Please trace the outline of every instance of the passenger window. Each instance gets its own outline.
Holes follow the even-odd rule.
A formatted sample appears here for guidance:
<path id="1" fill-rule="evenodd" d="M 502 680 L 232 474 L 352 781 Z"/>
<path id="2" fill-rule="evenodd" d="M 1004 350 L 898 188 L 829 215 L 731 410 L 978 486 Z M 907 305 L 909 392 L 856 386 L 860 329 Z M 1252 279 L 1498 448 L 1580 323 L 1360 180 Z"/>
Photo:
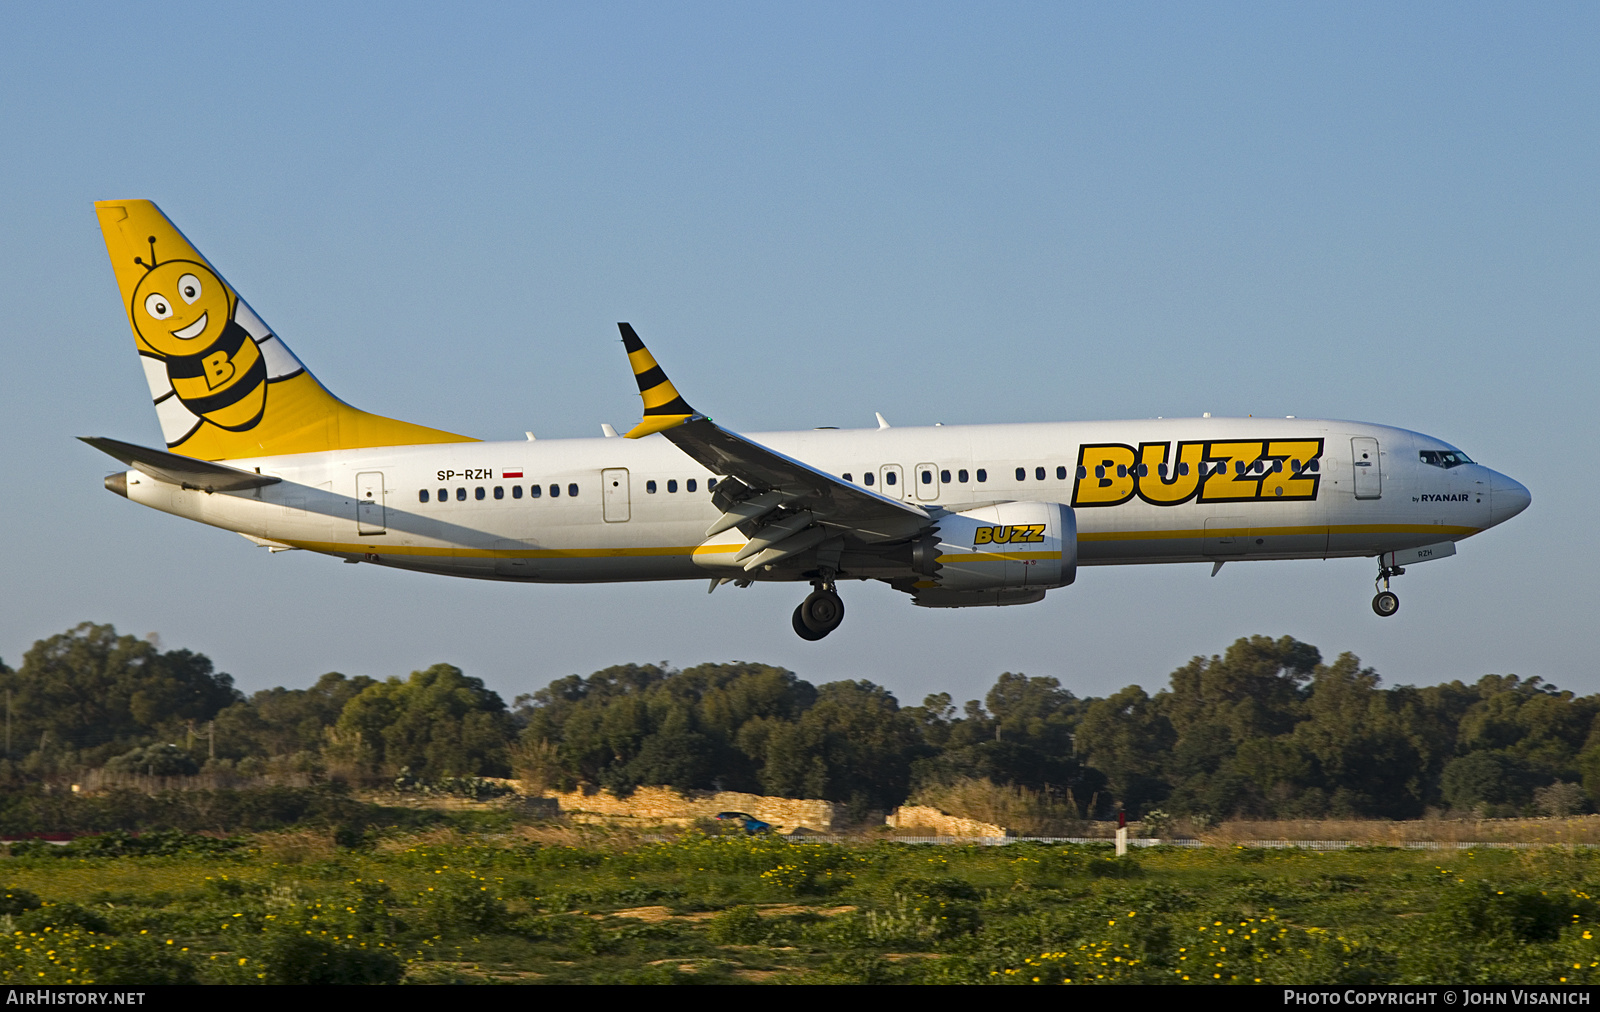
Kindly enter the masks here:
<path id="1" fill-rule="evenodd" d="M 560 496 L 560 484 L 551 484 L 549 487 L 549 491 L 550 497 L 555 498 Z"/>
<path id="2" fill-rule="evenodd" d="M 951 472 L 948 470 L 941 470 L 940 477 L 941 482 L 947 484 L 951 482 Z"/>
<path id="3" fill-rule="evenodd" d="M 1126 465 L 1119 464 L 1117 467 L 1117 473 L 1118 477 L 1127 477 L 1127 469 Z"/>
<path id="4" fill-rule="evenodd" d="M 512 497 L 515 499 L 519 499 L 523 497 L 523 490 L 521 486 L 512 486 Z"/>
<path id="5" fill-rule="evenodd" d="M 529 486 L 529 492 L 530 498 L 540 498 L 542 494 L 542 486 L 536 485 Z"/>
<path id="6" fill-rule="evenodd" d="M 1057 480 L 1066 480 L 1068 472 L 1066 466 L 1057 466 L 1056 471 L 1056 476 Z"/>
<path id="7" fill-rule="evenodd" d="M 887 471 L 884 477 L 885 484 L 890 485 L 895 485 L 897 482 L 897 474 L 893 471 Z"/>
<path id="8" fill-rule="evenodd" d="M 467 493 L 465 487 L 458 487 L 456 490 L 456 499 L 459 501 L 465 501 L 467 497 Z"/>
<path id="9" fill-rule="evenodd" d="M 419 500 L 421 503 L 425 503 L 429 502 L 430 497 L 428 489 L 423 489 L 419 491 Z"/>
<path id="10" fill-rule="evenodd" d="M 1046 470 L 1043 466 L 1035 468 L 1035 479 L 1042 481 L 1046 479 Z"/>
<path id="11" fill-rule="evenodd" d="M 969 480 L 969 472 L 964 469 L 957 471 L 959 483 L 967 483 Z"/>
<path id="12" fill-rule="evenodd" d="M 697 480 L 692 478 L 685 481 L 685 491 L 692 493 L 697 491 Z"/>
<path id="13" fill-rule="evenodd" d="M 1167 466 L 1164 462 L 1158 464 L 1157 471 L 1159 477 L 1166 478 L 1168 471 Z"/>
<path id="14" fill-rule="evenodd" d="M 984 483 L 987 479 L 987 473 L 986 469 L 980 468 L 976 470 L 976 478 L 979 483 Z"/>
<path id="15" fill-rule="evenodd" d="M 846 472 L 841 475 L 842 480 L 846 482 L 852 482 L 853 480 L 852 473 Z"/>
<path id="16" fill-rule="evenodd" d="M 486 499 L 486 492 L 484 488 L 480 486 L 475 488 L 474 493 L 474 498 L 479 501 Z"/>
<path id="17" fill-rule="evenodd" d="M 708 491 L 714 491 L 718 483 L 716 478 L 712 478 L 707 480 L 707 487 Z M 848 480 L 847 476 L 846 480 Z"/>
<path id="18" fill-rule="evenodd" d="M 928 470 L 923 470 L 920 474 L 922 483 L 926 485 L 932 485 L 932 472 Z"/>
<path id="19" fill-rule="evenodd" d="M 448 501 L 448 489 L 444 488 L 440 488 L 437 495 L 438 501 L 442 503 Z"/>
<path id="20" fill-rule="evenodd" d="M 496 486 L 493 490 L 493 495 L 495 499 L 500 500 L 504 498 L 504 488 L 500 486 Z"/>
<path id="21" fill-rule="evenodd" d="M 870 487 L 874 484 L 874 475 L 871 471 L 863 473 L 863 485 Z"/>
<path id="22" fill-rule="evenodd" d="M 1015 479 L 1020 482 L 1025 480 L 1026 476 L 1026 469 L 1022 467 L 1018 467 L 1015 471 Z"/>
<path id="23" fill-rule="evenodd" d="M 579 486 L 575 483 L 570 483 L 567 487 L 567 493 L 569 497 L 577 497 L 579 494 Z"/>
<path id="24" fill-rule="evenodd" d="M 1320 468 L 1320 461 L 1314 459 L 1307 462 L 1305 469 L 1311 472 L 1318 472 Z"/>
<path id="25" fill-rule="evenodd" d="M 646 481 L 646 490 L 647 494 L 655 494 L 657 491 L 657 483 L 654 479 Z"/>
<path id="26" fill-rule="evenodd" d="M 1187 476 L 1190 472 L 1190 465 L 1186 462 L 1180 462 L 1177 466 L 1177 471 L 1180 476 Z"/>
<path id="27" fill-rule="evenodd" d="M 1235 473 L 1241 475 L 1246 472 L 1246 465 L 1241 461 L 1235 461 Z"/>
<path id="28" fill-rule="evenodd" d="M 1076 476 L 1078 480 L 1084 480 L 1087 476 L 1087 468 L 1081 465 L 1077 469 Z"/>
<path id="29" fill-rule="evenodd" d="M 676 479 L 667 480 L 666 489 L 668 493 L 676 493 L 678 490 L 678 484 Z"/>
<path id="30" fill-rule="evenodd" d="M 1137 472 L 1139 477 L 1147 477 L 1149 472 L 1148 465 L 1143 463 L 1137 465 Z"/>

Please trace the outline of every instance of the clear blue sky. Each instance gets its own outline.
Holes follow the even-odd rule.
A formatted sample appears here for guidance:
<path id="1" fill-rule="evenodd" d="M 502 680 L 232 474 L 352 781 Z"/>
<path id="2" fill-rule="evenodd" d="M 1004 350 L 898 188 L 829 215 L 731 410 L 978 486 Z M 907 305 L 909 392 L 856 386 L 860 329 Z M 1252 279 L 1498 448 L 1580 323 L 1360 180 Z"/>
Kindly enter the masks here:
<path id="1" fill-rule="evenodd" d="M 247 689 L 305 685 L 327 669 L 385 677 L 448 660 L 509 696 L 617 662 L 748 659 L 784 664 L 812 681 L 868 677 L 914 703 L 931 690 L 976 697 L 1004 670 L 1056 676 L 1081 695 L 1162 683 L 1173 667 L 1250 634 L 1290 635 L 1373 664 L 1390 684 L 1514 672 L 1596 692 L 1595 388 L 1600 311 L 1600 10 L 1589 4 L 966 4 L 168 5 L 14 7 L 0 41 L 0 294 L 7 308 L 0 396 L 6 490 L 0 497 L 0 657 L 14 666 L 34 640 L 89 619 L 207 653 Z M 93 199 L 154 198 L 333 391 L 365 409 L 487 438 L 584 436 L 635 421 L 638 405 L 613 324 L 635 323 L 695 405 L 744 430 L 871 425 L 874 410 L 901 424 L 1232 414 L 1351 418 L 1401 425 L 1444 438 L 1532 489 L 1528 512 L 1398 581 L 1405 606 L 1393 621 L 1372 616 L 1370 560 L 1194 566 L 1087 569 L 1075 585 L 1029 608 L 925 612 L 882 585 L 849 585 L 845 627 L 814 645 L 788 629 L 799 586 L 705 592 L 703 583 L 528 588 L 396 573 L 295 552 L 272 556 L 235 536 L 140 508 L 100 488 L 111 462 L 71 437 L 98 434 L 159 445 L 157 427 L 91 208 Z"/>

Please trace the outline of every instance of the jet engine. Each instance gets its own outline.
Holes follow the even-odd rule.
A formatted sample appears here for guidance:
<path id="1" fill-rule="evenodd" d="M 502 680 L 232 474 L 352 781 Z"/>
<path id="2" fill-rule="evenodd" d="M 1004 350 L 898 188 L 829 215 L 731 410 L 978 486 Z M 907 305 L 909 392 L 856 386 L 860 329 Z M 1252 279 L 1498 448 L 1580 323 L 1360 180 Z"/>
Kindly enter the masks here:
<path id="1" fill-rule="evenodd" d="M 919 546 L 919 568 L 925 578 L 915 583 L 913 603 L 925 607 L 993 606 L 1031 603 L 1043 599 L 1046 590 L 1066 586 L 1074 582 L 1077 565 L 1077 540 L 1074 510 L 1065 504 L 1040 502 L 1007 502 L 940 517 L 935 534 Z"/>

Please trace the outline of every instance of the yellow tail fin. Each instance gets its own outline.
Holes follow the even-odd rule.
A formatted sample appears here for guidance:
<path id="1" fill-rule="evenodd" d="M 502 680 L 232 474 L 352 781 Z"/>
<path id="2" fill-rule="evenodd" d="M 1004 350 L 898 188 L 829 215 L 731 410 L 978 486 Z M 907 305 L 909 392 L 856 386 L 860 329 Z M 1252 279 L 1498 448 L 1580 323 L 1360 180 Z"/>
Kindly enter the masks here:
<path id="1" fill-rule="evenodd" d="M 145 200 L 96 202 L 96 211 L 168 447 L 187 456 L 211 460 L 382 446 L 474 441 L 467 437 L 367 413 L 349 406 L 328 392 L 153 203 Z"/>

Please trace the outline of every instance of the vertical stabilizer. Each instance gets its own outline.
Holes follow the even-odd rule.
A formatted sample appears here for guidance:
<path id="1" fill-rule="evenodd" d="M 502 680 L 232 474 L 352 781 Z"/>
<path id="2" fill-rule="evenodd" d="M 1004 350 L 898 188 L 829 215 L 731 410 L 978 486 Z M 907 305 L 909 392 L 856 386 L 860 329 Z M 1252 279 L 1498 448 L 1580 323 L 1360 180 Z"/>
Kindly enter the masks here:
<path id="1" fill-rule="evenodd" d="M 211 460 L 381 446 L 472 441 L 467 437 L 359 411 L 330 394 L 152 202 L 144 200 L 96 202 L 97 214 L 167 445 L 175 453 Z"/>

